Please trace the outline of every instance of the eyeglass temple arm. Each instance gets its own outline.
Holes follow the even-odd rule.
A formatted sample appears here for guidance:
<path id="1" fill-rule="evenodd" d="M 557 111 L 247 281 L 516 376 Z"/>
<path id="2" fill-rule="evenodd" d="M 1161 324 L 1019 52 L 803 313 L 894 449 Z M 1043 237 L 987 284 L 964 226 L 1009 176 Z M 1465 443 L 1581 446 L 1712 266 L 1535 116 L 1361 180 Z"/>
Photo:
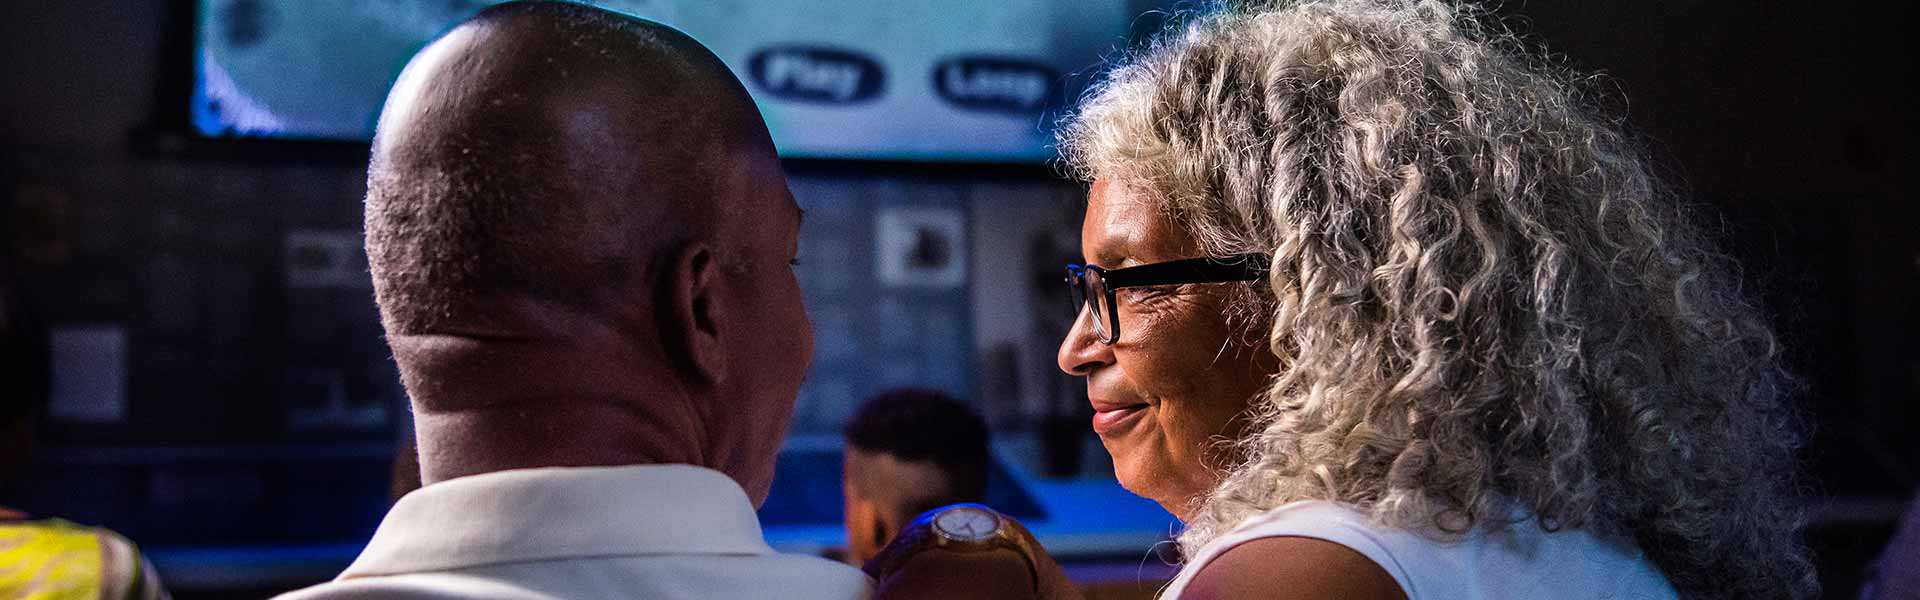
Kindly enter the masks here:
<path id="1" fill-rule="evenodd" d="M 1250 253 L 1221 258 L 1196 258 L 1106 271 L 1101 275 L 1108 287 L 1113 288 L 1166 285 L 1185 283 L 1210 283 L 1258 280 L 1266 276 L 1269 260 L 1265 254 Z"/>

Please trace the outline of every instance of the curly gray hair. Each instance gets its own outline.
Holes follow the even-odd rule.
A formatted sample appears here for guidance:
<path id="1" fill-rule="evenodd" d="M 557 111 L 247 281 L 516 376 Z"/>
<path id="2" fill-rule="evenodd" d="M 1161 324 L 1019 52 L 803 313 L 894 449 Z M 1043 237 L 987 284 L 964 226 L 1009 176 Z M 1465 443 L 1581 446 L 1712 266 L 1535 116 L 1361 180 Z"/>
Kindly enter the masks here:
<path id="1" fill-rule="evenodd" d="M 1243 5 L 1197 16 L 1113 68 L 1061 127 L 1060 150 L 1076 176 L 1134 181 L 1212 256 L 1264 251 L 1273 257 L 1269 283 L 1247 297 L 1282 368 L 1264 395 L 1252 400 L 1253 434 L 1236 442 L 1243 458 L 1206 499 L 1180 540 L 1193 550 L 1255 513 L 1293 500 L 1315 498 L 1349 503 L 1386 523 L 1447 536 L 1505 517 L 1509 501 L 1524 506 L 1545 529 L 1577 528 L 1632 540 L 1689 597 L 1805 596 L 1817 589 L 1800 535 L 1793 457 L 1804 435 L 1789 402 L 1799 384 L 1783 369 L 1771 327 L 1738 286 L 1738 270 L 1687 217 L 1688 205 L 1659 182 L 1636 146 L 1565 71 L 1532 53 L 1480 11 L 1430 0 L 1312 0 L 1257 7 Z"/>

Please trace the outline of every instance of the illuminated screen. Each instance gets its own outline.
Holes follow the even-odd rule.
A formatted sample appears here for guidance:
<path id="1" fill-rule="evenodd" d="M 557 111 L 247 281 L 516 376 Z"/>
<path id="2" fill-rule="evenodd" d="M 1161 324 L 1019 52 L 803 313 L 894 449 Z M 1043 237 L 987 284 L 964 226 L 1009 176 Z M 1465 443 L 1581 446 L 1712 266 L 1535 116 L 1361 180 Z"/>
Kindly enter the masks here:
<path id="1" fill-rule="evenodd" d="M 1063 106 L 1078 93 L 1103 56 L 1124 45 L 1131 19 L 1130 0 L 1002 0 L 981 3 L 946 0 L 601 0 L 592 4 L 665 23 L 691 34 L 727 62 L 756 98 L 782 154 L 789 157 L 951 161 L 1042 161 L 1052 157 L 1051 129 Z M 413 53 L 441 32 L 499 0 L 200 0 L 197 15 L 197 55 L 190 121 L 203 136 L 338 140 L 370 140 L 387 90 Z"/>

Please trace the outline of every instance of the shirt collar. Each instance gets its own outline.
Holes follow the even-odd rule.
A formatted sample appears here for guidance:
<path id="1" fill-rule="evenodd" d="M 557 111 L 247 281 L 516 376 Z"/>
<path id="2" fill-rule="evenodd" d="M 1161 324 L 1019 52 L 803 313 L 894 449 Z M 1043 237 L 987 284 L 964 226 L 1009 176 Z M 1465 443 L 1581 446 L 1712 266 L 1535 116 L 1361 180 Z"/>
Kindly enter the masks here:
<path id="1" fill-rule="evenodd" d="M 662 554 L 770 554 L 751 503 L 738 483 L 718 471 L 689 465 L 642 465 L 611 467 L 559 467 L 503 471 L 458 478 L 424 487 L 403 497 L 388 513 L 366 548 L 340 578 L 434 571 L 486 565 L 581 557 Z"/>

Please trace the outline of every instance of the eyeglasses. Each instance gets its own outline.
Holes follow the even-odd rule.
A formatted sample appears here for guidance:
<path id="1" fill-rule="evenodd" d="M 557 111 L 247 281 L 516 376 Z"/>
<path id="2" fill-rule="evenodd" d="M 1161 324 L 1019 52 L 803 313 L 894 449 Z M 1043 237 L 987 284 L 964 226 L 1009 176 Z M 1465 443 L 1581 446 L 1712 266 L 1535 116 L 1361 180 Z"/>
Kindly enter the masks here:
<path id="1" fill-rule="evenodd" d="M 1082 307 L 1092 314 L 1094 327 L 1102 342 L 1109 345 L 1117 343 L 1120 333 L 1115 290 L 1123 288 L 1182 284 L 1238 282 L 1258 280 L 1266 275 L 1269 262 L 1268 256 L 1259 252 L 1226 257 L 1185 259 L 1110 270 L 1091 265 L 1069 264 L 1065 281 L 1072 290 L 1076 318 Z"/>

